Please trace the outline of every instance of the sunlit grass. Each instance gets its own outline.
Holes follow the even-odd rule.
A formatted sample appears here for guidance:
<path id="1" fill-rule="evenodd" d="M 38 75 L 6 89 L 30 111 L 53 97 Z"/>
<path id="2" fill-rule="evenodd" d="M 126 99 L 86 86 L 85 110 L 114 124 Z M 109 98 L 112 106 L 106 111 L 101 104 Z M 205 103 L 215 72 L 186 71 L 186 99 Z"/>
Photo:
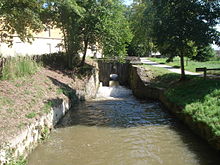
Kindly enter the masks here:
<path id="1" fill-rule="evenodd" d="M 185 69 L 188 71 L 195 72 L 196 68 L 206 67 L 207 68 L 220 68 L 220 60 L 215 60 L 203 62 L 201 62 L 190 60 L 186 58 L 185 59 Z M 180 60 L 177 56 L 176 58 L 174 58 L 173 62 L 169 62 L 169 63 L 166 62 L 167 58 L 148 58 L 149 60 L 160 63 L 176 67 L 180 67 Z M 211 73 L 210 71 L 210 75 L 212 73 L 216 74 L 220 74 L 220 71 L 212 71 Z"/>

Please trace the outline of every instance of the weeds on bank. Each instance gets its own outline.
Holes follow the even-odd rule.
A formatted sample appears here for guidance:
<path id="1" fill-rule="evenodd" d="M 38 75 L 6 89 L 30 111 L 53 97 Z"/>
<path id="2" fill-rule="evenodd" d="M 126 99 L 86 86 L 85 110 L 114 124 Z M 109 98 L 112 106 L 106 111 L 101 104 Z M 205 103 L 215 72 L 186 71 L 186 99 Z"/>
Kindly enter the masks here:
<path id="1" fill-rule="evenodd" d="M 0 105 L 6 105 L 4 104 L 9 105 L 13 105 L 13 100 L 12 100 L 9 98 L 2 96 L 0 96 Z"/>
<path id="2" fill-rule="evenodd" d="M 38 115 L 34 112 L 31 112 L 25 115 L 27 117 L 25 118 L 31 119 L 37 116 Z"/>
<path id="3" fill-rule="evenodd" d="M 53 105 L 52 101 L 48 101 L 50 102 L 45 103 L 43 107 L 43 112 L 47 114 L 50 113 L 51 109 L 53 106 Z"/>
<path id="4" fill-rule="evenodd" d="M 16 160 L 12 160 L 5 165 L 27 165 L 27 160 L 22 157 L 19 158 L 19 159 L 15 161 Z"/>
<path id="5" fill-rule="evenodd" d="M 36 73 L 39 68 L 39 66 L 34 60 L 29 57 L 19 57 L 15 58 L 12 58 L 6 62 L 6 63 L 3 68 L 1 78 L 2 80 L 6 80 L 15 79 L 19 77 L 22 77 Z"/>
<path id="6" fill-rule="evenodd" d="M 63 94 L 68 97 L 72 99 L 75 99 L 76 97 L 76 91 L 72 90 L 74 89 L 68 88 L 58 88 L 56 93 L 59 94 Z"/>
<path id="7" fill-rule="evenodd" d="M 47 127 L 46 127 L 42 130 L 41 135 L 41 139 L 39 140 L 43 141 L 49 139 L 50 133 L 50 129 Z"/>

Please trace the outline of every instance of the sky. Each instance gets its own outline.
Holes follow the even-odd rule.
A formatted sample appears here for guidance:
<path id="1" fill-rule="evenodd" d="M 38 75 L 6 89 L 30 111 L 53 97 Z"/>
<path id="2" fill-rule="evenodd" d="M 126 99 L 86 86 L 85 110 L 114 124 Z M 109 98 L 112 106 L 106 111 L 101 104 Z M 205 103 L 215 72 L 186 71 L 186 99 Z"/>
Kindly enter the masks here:
<path id="1" fill-rule="evenodd" d="M 216 50 L 220 50 L 220 47 L 216 45 L 212 45 L 212 47 Z M 216 26 L 217 29 L 220 33 L 220 24 Z"/>
<path id="2" fill-rule="evenodd" d="M 130 5 L 133 1 L 134 0 L 124 0 L 124 2 L 126 5 Z"/>

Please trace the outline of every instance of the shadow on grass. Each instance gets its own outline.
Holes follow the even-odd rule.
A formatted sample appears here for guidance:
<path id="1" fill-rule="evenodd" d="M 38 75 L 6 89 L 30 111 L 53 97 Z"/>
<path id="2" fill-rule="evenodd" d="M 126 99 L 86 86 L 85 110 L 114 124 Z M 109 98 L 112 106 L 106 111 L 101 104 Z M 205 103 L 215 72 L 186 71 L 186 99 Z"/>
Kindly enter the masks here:
<path id="1" fill-rule="evenodd" d="M 169 73 L 165 74 L 158 76 L 151 80 L 151 82 L 150 82 L 152 86 L 166 88 L 170 87 L 172 84 L 177 83 L 180 79 L 180 75 L 176 73 Z"/>
<path id="2" fill-rule="evenodd" d="M 180 68 L 180 66 L 176 65 L 171 67 L 175 68 Z"/>
<path id="3" fill-rule="evenodd" d="M 59 89 L 60 90 L 56 91 L 62 93 L 70 99 L 72 103 L 74 103 L 78 101 L 79 100 L 85 100 L 84 96 L 82 96 L 78 94 L 77 94 L 76 90 L 72 88 L 66 84 L 63 83 L 58 80 L 53 78 L 53 77 L 48 76 L 48 77 L 53 83 L 55 85 L 59 87 Z"/>
<path id="4" fill-rule="evenodd" d="M 186 80 L 184 81 L 180 81 L 180 75 L 175 73 L 168 73 L 156 77 L 152 80 L 150 85 L 154 87 L 158 87 L 167 89 L 165 93 L 169 100 L 182 106 L 186 106 L 188 104 L 200 101 L 201 102 L 208 98 L 205 98 L 206 96 L 211 94 L 216 91 L 220 90 L 220 81 L 217 79 L 207 79 L 205 80 L 201 77 L 191 75 L 187 75 Z"/>

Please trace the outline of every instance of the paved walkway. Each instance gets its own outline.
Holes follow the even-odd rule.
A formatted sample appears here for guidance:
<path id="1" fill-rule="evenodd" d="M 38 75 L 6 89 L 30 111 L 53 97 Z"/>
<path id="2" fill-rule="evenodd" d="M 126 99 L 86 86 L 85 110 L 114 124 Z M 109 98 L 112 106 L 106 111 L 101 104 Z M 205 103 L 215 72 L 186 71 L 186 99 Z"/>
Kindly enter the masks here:
<path id="1" fill-rule="evenodd" d="M 167 65 L 161 64 L 154 62 L 151 61 L 146 58 L 140 58 L 141 62 L 141 63 L 154 66 L 167 69 L 168 70 L 175 73 L 181 74 L 181 69 L 172 67 L 173 66 L 169 66 Z M 185 74 L 188 75 L 202 75 L 201 73 L 197 73 L 193 72 L 185 71 Z"/>

